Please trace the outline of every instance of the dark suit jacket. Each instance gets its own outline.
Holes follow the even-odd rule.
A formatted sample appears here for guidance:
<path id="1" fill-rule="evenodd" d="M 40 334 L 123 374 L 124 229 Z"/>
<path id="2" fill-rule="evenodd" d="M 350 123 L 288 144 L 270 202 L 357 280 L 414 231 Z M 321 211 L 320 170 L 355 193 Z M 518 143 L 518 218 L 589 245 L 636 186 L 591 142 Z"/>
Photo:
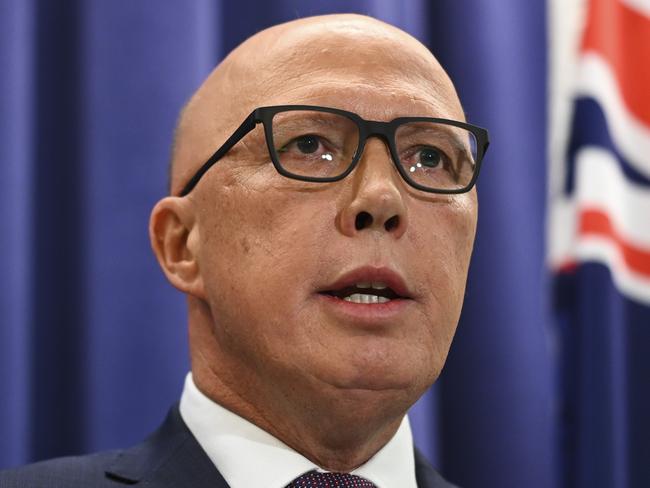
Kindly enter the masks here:
<path id="1" fill-rule="evenodd" d="M 0 488 L 121 488 L 126 485 L 137 485 L 148 488 L 228 488 L 227 484 L 182 420 L 178 408 L 174 406 L 160 428 L 141 444 L 127 450 L 106 452 L 85 456 L 64 458 L 46 461 L 11 470 L 0 472 Z M 419 488 L 453 488 L 426 461 L 416 448 L 416 475 Z"/>

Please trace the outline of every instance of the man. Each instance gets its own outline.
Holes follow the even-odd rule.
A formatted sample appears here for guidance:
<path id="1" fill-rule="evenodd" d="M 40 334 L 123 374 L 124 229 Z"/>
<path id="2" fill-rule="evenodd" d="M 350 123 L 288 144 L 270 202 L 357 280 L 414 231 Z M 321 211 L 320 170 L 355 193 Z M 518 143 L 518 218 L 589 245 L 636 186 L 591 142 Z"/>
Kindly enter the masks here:
<path id="1" fill-rule="evenodd" d="M 406 411 L 437 378 L 443 366 L 459 318 L 477 219 L 475 184 L 488 133 L 464 122 L 462 109 L 450 79 L 427 49 L 406 33 L 373 19 L 350 14 L 302 19 L 267 29 L 244 42 L 216 68 L 184 108 L 177 129 L 171 172 L 171 195 L 158 202 L 151 215 L 150 234 L 154 251 L 169 282 L 187 295 L 192 372 L 187 379 L 179 409 L 174 408 L 163 426 L 144 443 L 129 450 L 46 462 L 0 475 L 0 487 L 117 487 L 128 483 L 154 487 L 284 487 L 289 486 L 450 487 L 414 449 Z"/>

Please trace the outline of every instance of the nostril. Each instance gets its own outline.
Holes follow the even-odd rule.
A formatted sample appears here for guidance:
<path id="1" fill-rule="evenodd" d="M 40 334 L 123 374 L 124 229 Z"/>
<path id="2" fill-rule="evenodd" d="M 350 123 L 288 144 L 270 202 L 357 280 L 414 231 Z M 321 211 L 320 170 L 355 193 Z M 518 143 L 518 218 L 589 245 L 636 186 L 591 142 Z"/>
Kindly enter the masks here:
<path id="1" fill-rule="evenodd" d="M 395 229 L 399 226 L 399 217 L 398 215 L 394 215 L 394 216 L 390 218 L 386 221 L 384 225 L 385 229 L 389 232 Z"/>
<path id="2" fill-rule="evenodd" d="M 363 211 L 358 213 L 355 220 L 355 227 L 357 231 L 361 230 L 372 225 L 373 221 L 373 217 L 367 212 Z"/>

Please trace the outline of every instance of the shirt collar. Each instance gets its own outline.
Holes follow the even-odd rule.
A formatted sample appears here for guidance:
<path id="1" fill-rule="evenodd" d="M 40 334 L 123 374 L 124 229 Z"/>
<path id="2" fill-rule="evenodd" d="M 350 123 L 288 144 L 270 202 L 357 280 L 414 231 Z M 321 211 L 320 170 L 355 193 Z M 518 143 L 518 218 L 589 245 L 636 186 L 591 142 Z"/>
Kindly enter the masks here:
<path id="1" fill-rule="evenodd" d="M 248 488 L 252 486 L 263 488 L 283 488 L 300 475 L 312 470 L 324 470 L 270 434 L 243 418 L 219 405 L 198 390 L 189 372 L 186 379 L 180 403 L 180 413 L 187 426 L 231 488 Z M 407 416 L 405 416 L 398 430 L 389 442 L 364 464 L 351 473 L 369 479 L 379 488 L 417 488 L 412 436 Z"/>

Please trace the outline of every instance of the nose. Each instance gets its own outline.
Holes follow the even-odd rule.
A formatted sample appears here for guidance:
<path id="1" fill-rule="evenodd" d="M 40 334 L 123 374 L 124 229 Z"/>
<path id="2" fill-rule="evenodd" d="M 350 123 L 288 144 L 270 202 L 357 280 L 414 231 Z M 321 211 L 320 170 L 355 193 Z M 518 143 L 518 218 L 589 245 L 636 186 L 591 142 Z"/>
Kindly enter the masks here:
<path id="1" fill-rule="evenodd" d="M 388 234 L 397 239 L 401 237 L 406 230 L 408 223 L 407 207 L 402 193 L 403 187 L 401 178 L 393 164 L 387 147 L 380 139 L 370 139 L 367 143 L 362 157 L 353 174 L 348 177 L 352 188 L 351 192 L 339 214 L 339 223 L 341 231 L 344 235 L 352 237 L 362 232 L 373 231 Z"/>

